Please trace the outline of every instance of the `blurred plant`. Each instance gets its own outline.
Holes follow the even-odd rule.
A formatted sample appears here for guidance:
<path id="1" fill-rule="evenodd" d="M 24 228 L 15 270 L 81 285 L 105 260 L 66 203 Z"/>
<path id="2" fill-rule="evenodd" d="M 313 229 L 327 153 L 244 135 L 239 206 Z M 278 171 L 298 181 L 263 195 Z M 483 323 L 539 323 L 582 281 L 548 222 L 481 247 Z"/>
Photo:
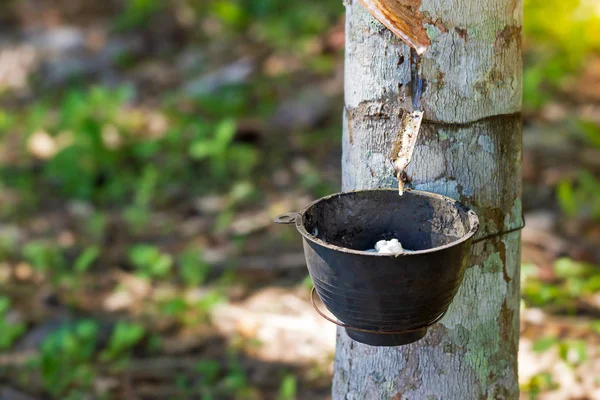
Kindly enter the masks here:
<path id="1" fill-rule="evenodd" d="M 42 129 L 53 137 L 56 154 L 49 154 L 49 159 L 43 164 L 43 172 L 46 179 L 57 184 L 61 191 L 67 196 L 87 200 L 107 201 L 121 198 L 126 194 L 129 183 L 134 187 L 135 177 L 131 172 L 121 168 L 122 161 L 125 157 L 128 140 L 128 132 L 136 123 L 133 116 L 124 114 L 123 109 L 132 96 L 132 92 L 125 87 L 114 90 L 101 87 L 93 87 L 89 91 L 71 90 L 59 104 L 58 115 L 56 119 L 49 110 L 42 107 L 40 115 L 34 113 L 30 116 L 32 132 L 37 132 Z"/>
<path id="2" fill-rule="evenodd" d="M 228 199 L 228 203 L 227 207 L 231 209 L 237 207 L 257 201 L 260 197 L 261 194 L 257 187 L 251 182 L 247 180 L 242 180 L 244 181 L 239 181 L 232 184 L 229 192 Z"/>
<path id="3" fill-rule="evenodd" d="M 175 318 L 178 322 L 184 326 L 192 326 L 209 322 L 211 312 L 215 306 L 223 302 L 228 298 L 219 290 L 213 289 L 203 292 L 199 299 L 189 300 L 181 296 L 176 296 L 163 299 L 158 302 L 158 311 L 163 315 Z"/>
<path id="4" fill-rule="evenodd" d="M 165 278 L 170 274 L 173 264 L 173 259 L 171 255 L 166 253 L 163 253 L 155 246 L 147 244 L 137 244 L 129 250 L 129 260 L 140 275 L 149 278 Z"/>
<path id="5" fill-rule="evenodd" d="M 246 354 L 255 352 L 264 346 L 264 342 L 255 336 L 238 334 L 236 333 L 230 337 L 228 343 L 229 347 L 229 351 L 236 354 Z"/>
<path id="6" fill-rule="evenodd" d="M 220 122 L 216 125 L 212 133 L 205 129 L 201 128 L 197 130 L 196 138 L 192 143 L 189 151 L 192 158 L 199 161 L 208 160 L 211 172 L 218 179 L 225 179 L 232 169 L 251 170 L 257 165 L 258 159 L 258 155 L 252 146 L 240 144 L 234 146 L 232 145 L 236 129 L 236 124 L 231 118 Z"/>
<path id="7" fill-rule="evenodd" d="M 590 327 L 595 333 L 600 334 L 600 320 L 595 320 L 597 321 L 593 321 L 590 325 Z"/>
<path id="8" fill-rule="evenodd" d="M 583 133 L 585 138 L 590 144 L 599 149 L 600 149 L 600 127 L 597 123 L 590 121 L 581 120 L 578 124 L 579 130 Z"/>
<path id="9" fill-rule="evenodd" d="M 157 333 L 150 333 L 149 331 L 145 347 L 146 352 L 150 355 L 154 355 L 159 354 L 162 346 L 163 341 L 161 336 Z"/>
<path id="10" fill-rule="evenodd" d="M 45 274 L 56 284 L 60 282 L 68 273 L 67 266 L 67 260 L 57 244 L 53 244 L 39 240 L 31 241 L 24 246 L 22 250 L 23 258 L 30 263 L 33 268 L 40 272 Z"/>
<path id="11" fill-rule="evenodd" d="M 146 332 L 143 326 L 138 324 L 119 321 L 113 330 L 111 337 L 107 346 L 103 351 L 100 356 L 103 361 L 113 361 L 128 358 L 132 349 L 143 339 L 146 334 Z"/>
<path id="12" fill-rule="evenodd" d="M 297 379 L 295 375 L 291 374 L 286 374 L 282 380 L 280 386 L 278 400 L 295 400 L 297 395 Z"/>
<path id="13" fill-rule="evenodd" d="M 195 364 L 194 368 L 194 372 L 198 374 L 203 385 L 211 387 L 215 384 L 220 374 L 221 366 L 217 361 L 211 360 L 202 360 Z"/>
<path id="14" fill-rule="evenodd" d="M 190 377 L 186 375 L 182 374 L 177 374 L 175 378 L 174 384 L 180 392 L 178 395 L 182 398 L 193 398 L 194 394 L 193 388 Z M 205 398 L 201 400 L 206 400 Z"/>
<path id="15" fill-rule="evenodd" d="M 225 364 L 215 360 L 201 360 L 193 367 L 193 379 L 179 379 L 184 382 L 186 391 L 193 392 L 201 395 L 202 400 L 230 399 L 258 399 L 262 398 L 257 391 L 250 384 L 246 373 L 236 353 L 229 351 Z"/>
<path id="16" fill-rule="evenodd" d="M 156 167 L 149 165 L 144 168 L 141 178 L 137 185 L 134 195 L 133 204 L 125 209 L 124 214 L 125 219 L 128 223 L 134 233 L 141 233 L 150 219 L 151 217 L 151 207 L 158 185 L 160 177 L 159 171 Z"/>
<path id="17" fill-rule="evenodd" d="M 208 186 L 213 191 L 227 190 L 232 182 L 248 180 L 253 175 L 258 164 L 258 154 L 255 145 L 235 141 L 236 125 L 235 118 L 255 111 L 251 86 L 235 89 L 233 98 L 229 89 L 196 99 L 203 118 L 197 110 L 185 112 L 167 106 L 151 111 L 136 109 L 131 104 L 134 93 L 127 86 L 114 89 L 96 86 L 88 89 L 70 89 L 62 97 L 42 100 L 29 107 L 19 121 L 26 133 L 23 147 L 31 156 L 23 159 L 23 168 L 0 166 L 4 185 L 18 190 L 24 201 L 30 203 L 36 200 L 34 187 L 39 184 L 50 185 L 66 198 L 86 201 L 96 206 L 127 205 L 123 214 L 134 232 L 141 233 L 150 219 L 153 207 L 169 201 L 169 196 L 180 195 L 182 191 L 192 194 L 205 193 Z M 29 201 L 25 196 L 34 196 Z"/>
<path id="18" fill-rule="evenodd" d="M 600 28 L 600 13 L 593 1 L 581 0 L 572 1 L 552 0 L 525 0 L 525 15 L 524 34 L 526 42 L 526 49 L 524 79 L 524 103 L 531 108 L 538 108 L 549 100 L 564 80 L 579 69 L 591 51 L 600 49 L 600 36 L 596 35 Z"/>
<path id="19" fill-rule="evenodd" d="M 566 340 L 568 341 L 563 341 L 558 344 L 559 348 L 559 354 L 562 360 L 566 362 L 570 366 L 574 367 L 580 364 L 588 359 L 588 345 L 585 341 L 581 340 Z"/>
<path id="20" fill-rule="evenodd" d="M 246 372 L 235 354 L 230 352 L 227 365 L 228 369 L 227 374 L 224 378 L 221 384 L 225 391 L 225 393 L 232 395 L 237 399 L 256 399 L 258 396 L 256 390 L 251 387 L 248 381 Z"/>
<path id="21" fill-rule="evenodd" d="M 203 312 L 203 313 L 208 315 L 211 310 L 217 305 L 227 300 L 226 296 L 218 290 L 210 290 L 199 300 L 194 303 L 194 307 Z"/>
<path id="22" fill-rule="evenodd" d="M 219 212 L 219 213 L 214 224 L 215 227 L 214 230 L 216 233 L 221 234 L 225 232 L 229 229 L 233 222 L 235 218 L 235 211 L 232 209 L 226 209 Z"/>
<path id="23" fill-rule="evenodd" d="M 559 342 L 558 338 L 554 336 L 547 336 L 539 339 L 534 342 L 532 348 L 534 352 L 538 353 L 542 353 L 547 351 Z"/>
<path id="24" fill-rule="evenodd" d="M 68 396 L 70 391 L 89 388 L 93 383 L 95 372 L 93 366 L 93 359 L 97 347 L 98 333 L 99 328 L 97 322 L 90 320 L 85 320 L 72 325 L 66 326 L 47 336 L 41 346 L 41 355 L 39 360 L 43 386 L 52 396 L 62 398 Z"/>
<path id="25" fill-rule="evenodd" d="M 201 395 L 203 400 L 227 398 L 233 398 L 242 400 L 247 399 L 256 399 L 260 398 L 256 390 L 249 385 L 246 373 L 236 355 L 230 351 L 226 364 L 222 366 L 218 361 L 212 360 L 203 360 L 198 362 L 194 367 L 194 375 L 196 378 L 197 390 Z"/>
<path id="26" fill-rule="evenodd" d="M 577 175 L 574 182 L 568 180 L 564 180 L 559 183 L 557 187 L 557 199 L 563 211 L 567 216 L 585 219 L 591 219 L 595 221 L 600 221 L 600 180 L 596 179 L 593 174 L 585 170 L 581 170 Z"/>
<path id="27" fill-rule="evenodd" d="M 177 260 L 179 268 L 178 270 L 181 281 L 188 287 L 192 287 L 197 286 L 205 282 L 206 279 L 211 270 L 210 265 L 204 261 L 201 250 L 195 247 L 189 247 L 180 253 Z"/>
<path id="28" fill-rule="evenodd" d="M 5 232 L 0 232 L 0 260 L 5 260 L 12 257 L 16 257 L 19 251 L 18 242 L 17 232 L 12 232 L 9 231 Z"/>
<path id="29" fill-rule="evenodd" d="M 87 272 L 100 255 L 100 248 L 96 246 L 91 246 L 84 249 L 74 261 L 70 267 L 67 259 L 57 244 L 41 240 L 35 240 L 27 243 L 22 250 L 22 257 L 36 270 L 46 275 L 55 284 L 66 284 L 77 285 L 77 276 Z"/>
<path id="30" fill-rule="evenodd" d="M 568 365 L 573 367 L 579 365 L 588 358 L 588 353 L 587 342 L 580 340 L 560 340 L 559 338 L 552 336 L 546 336 L 535 341 L 533 345 L 533 349 L 535 352 L 542 353 L 547 351 L 555 347 L 557 348 L 560 358 Z"/>
<path id="31" fill-rule="evenodd" d="M 161 305 L 161 310 L 165 315 L 178 317 L 179 316 L 184 317 L 184 315 L 189 308 L 187 303 L 185 299 L 181 297 L 175 297 L 165 301 Z"/>
<path id="32" fill-rule="evenodd" d="M 128 31 L 140 27 L 146 23 L 163 8 L 164 2 L 160 0 L 126 0 L 122 11 L 118 16 L 114 23 L 115 30 L 120 31 Z"/>
<path id="33" fill-rule="evenodd" d="M 0 164 L 0 190 L 3 195 L 2 197 L 12 194 L 19 201 L 13 202 L 6 202 L 2 201 L 0 205 L 0 218 L 10 218 L 14 221 L 21 221 L 27 218 L 32 211 L 36 210 L 39 205 L 39 200 L 36 190 L 34 177 L 28 169 L 4 164 Z"/>
<path id="34" fill-rule="evenodd" d="M 75 261 L 74 266 L 74 270 L 78 273 L 83 273 L 89 270 L 89 269 L 97 259 L 100 255 L 100 248 L 96 246 L 90 246 L 85 249 L 78 257 Z"/>
<path id="35" fill-rule="evenodd" d="M 9 314 L 11 303 L 11 298 L 0 296 L 0 350 L 5 350 L 10 349 L 17 339 L 18 339 L 26 332 L 26 325 L 21 322 L 10 321 Z"/>
<path id="36" fill-rule="evenodd" d="M 572 260 L 568 258 L 561 258 L 554 263 L 554 273 L 556 277 L 556 281 L 549 282 L 541 280 L 532 274 L 524 279 L 522 293 L 523 297 L 528 304 L 536 306 L 552 305 L 569 310 L 575 309 L 578 299 L 583 296 L 590 296 L 600 291 L 600 271 L 596 266 L 589 264 Z"/>
<path id="37" fill-rule="evenodd" d="M 194 5 L 201 12 L 217 18 L 223 26 L 223 34 L 228 35 L 242 34 L 253 41 L 261 42 L 280 50 L 287 50 L 291 48 L 297 50 L 309 50 L 310 42 L 326 31 L 336 22 L 343 10 L 339 2 L 332 0 L 309 0 L 301 3 L 272 0 L 259 1 L 245 0 L 190 0 L 190 4 Z"/>
<path id="38" fill-rule="evenodd" d="M 299 177 L 299 185 L 306 190 L 318 197 L 326 196 L 326 195 L 331 193 L 332 189 L 329 184 L 323 180 L 322 174 L 313 166 L 307 163 L 303 167 L 297 168 L 297 172 L 300 176 Z"/>
<path id="39" fill-rule="evenodd" d="M 539 396 L 541 392 L 545 391 L 554 390 L 558 388 L 558 384 L 553 381 L 552 374 L 547 372 L 542 372 L 531 377 L 531 379 L 525 384 L 520 386 L 521 391 L 528 394 L 529 400 L 535 400 Z"/>
<path id="40" fill-rule="evenodd" d="M 107 224 L 107 219 L 106 215 L 102 212 L 97 211 L 90 216 L 85 219 L 84 224 L 83 230 L 93 241 L 97 243 L 101 243 L 104 236 Z"/>
<path id="41" fill-rule="evenodd" d="M 97 360 L 99 326 L 95 320 L 84 320 L 77 323 L 63 326 L 46 337 L 41 346 L 41 357 L 34 363 L 39 364 L 44 388 L 54 397 L 80 399 L 88 396 L 96 374 L 95 367 Z M 119 364 L 125 362 L 131 351 L 145 336 L 145 330 L 141 325 L 124 322 L 119 322 L 114 328 L 106 348 L 98 354 L 101 361 Z"/>
<path id="42" fill-rule="evenodd" d="M 191 156 L 196 160 L 212 159 L 211 167 L 215 172 L 217 176 L 224 177 L 227 171 L 227 152 L 235 134 L 236 125 L 234 121 L 230 120 L 224 120 L 215 128 L 214 135 L 210 136 L 200 133 L 198 138 L 192 144 L 190 151 Z"/>
<path id="43" fill-rule="evenodd" d="M 314 286 L 314 284 L 310 275 L 307 275 L 302 281 L 301 286 L 307 290 L 311 290 Z"/>
<path id="44" fill-rule="evenodd" d="M 8 129 L 12 127 L 14 123 L 14 118 L 10 113 L 3 110 L 0 110 L 0 138 L 2 133 L 6 132 L 7 130 Z"/>

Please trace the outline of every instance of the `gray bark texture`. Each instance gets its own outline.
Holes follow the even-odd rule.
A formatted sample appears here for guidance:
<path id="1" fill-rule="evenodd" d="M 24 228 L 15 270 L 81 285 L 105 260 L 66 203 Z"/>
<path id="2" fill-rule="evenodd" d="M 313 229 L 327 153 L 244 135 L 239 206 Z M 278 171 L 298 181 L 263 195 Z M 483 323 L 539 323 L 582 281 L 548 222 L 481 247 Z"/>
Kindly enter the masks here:
<path id="1" fill-rule="evenodd" d="M 522 0 L 423 0 L 420 8 L 432 44 L 423 57 L 422 64 L 425 87 L 422 102 L 425 118 L 408 173 L 414 188 L 443 194 L 459 200 L 475 209 L 481 221 L 479 237 L 521 226 L 521 87 L 522 73 L 521 48 Z M 462 285 L 447 314 L 440 323 L 431 328 L 424 339 L 411 345 L 391 348 L 372 347 L 351 341 L 342 329 L 338 330 L 333 389 L 333 400 L 394 399 L 425 400 L 518 399 L 517 358 L 519 331 L 519 292 L 520 234 L 516 232 L 476 244 Z M 411 110 L 409 48 L 371 16 L 356 0 L 347 0 L 345 100 L 343 144 L 343 190 L 397 186 L 388 154 L 398 131 L 402 109 Z"/>

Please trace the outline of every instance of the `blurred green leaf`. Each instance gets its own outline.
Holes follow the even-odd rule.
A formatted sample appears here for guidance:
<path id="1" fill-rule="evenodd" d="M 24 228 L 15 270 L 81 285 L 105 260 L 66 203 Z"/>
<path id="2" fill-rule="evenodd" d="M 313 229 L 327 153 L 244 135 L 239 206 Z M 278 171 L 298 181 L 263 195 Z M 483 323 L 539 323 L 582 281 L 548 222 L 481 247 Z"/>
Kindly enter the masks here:
<path id="1" fill-rule="evenodd" d="M 558 386 L 553 380 L 552 374 L 547 372 L 542 372 L 535 375 L 524 385 L 522 385 L 521 390 L 524 392 L 529 392 L 529 399 L 532 400 L 536 399 L 539 394 L 543 391 L 556 389 Z"/>
<path id="2" fill-rule="evenodd" d="M 126 0 L 124 3 L 124 8 L 114 23 L 114 26 L 117 31 L 128 31 L 139 27 L 148 21 L 148 20 L 162 9 L 164 5 L 160 0 Z"/>
<path id="3" fill-rule="evenodd" d="M 40 365 L 43 385 L 54 397 L 67 394 L 69 390 L 79 387 L 87 388 L 93 383 L 94 373 L 92 362 L 97 346 L 99 328 L 97 322 L 90 320 L 83 320 L 74 325 L 68 325 L 63 327 L 46 337 L 41 346 Z"/>
<path id="4" fill-rule="evenodd" d="M 76 260 L 74 266 L 75 271 L 79 273 L 86 272 L 93 264 L 100 255 L 100 248 L 96 246 L 92 246 L 85 249 L 79 256 Z"/>
<path id="5" fill-rule="evenodd" d="M 572 260 L 573 259 L 563 257 L 555 261 L 554 266 L 554 270 L 557 277 L 562 278 L 577 277 L 581 277 L 591 270 L 586 264 Z"/>
<path id="6" fill-rule="evenodd" d="M 212 2 L 212 11 L 215 15 L 229 26 L 234 27 L 238 29 L 244 28 L 246 24 L 248 15 L 245 11 L 240 5 L 233 1 L 227 0 L 218 0 Z"/>
<path id="7" fill-rule="evenodd" d="M 279 394 L 278 400 L 292 400 L 296 399 L 297 393 L 297 378 L 292 374 L 287 374 L 283 379 L 280 385 Z"/>
<path id="8" fill-rule="evenodd" d="M 236 132 L 236 122 L 230 118 L 219 123 L 215 128 L 212 137 L 204 138 L 194 141 L 190 148 L 190 155 L 197 160 L 202 160 L 210 158 L 212 171 L 217 177 L 225 177 L 227 172 L 227 161 L 231 150 L 230 145 Z M 239 165 L 238 168 L 246 168 L 246 165 Z"/>
<path id="9" fill-rule="evenodd" d="M 86 233 L 91 236 L 94 241 L 99 242 L 101 241 L 104 235 L 106 229 L 107 223 L 107 219 L 105 214 L 101 212 L 94 212 L 90 217 L 85 219 L 84 223 Z"/>
<path id="10" fill-rule="evenodd" d="M 588 346 L 585 341 L 577 340 L 572 340 L 559 343 L 559 354 L 561 358 L 570 365 L 576 366 L 580 364 L 588 358 Z"/>
<path id="11" fill-rule="evenodd" d="M 533 350 L 536 352 L 540 353 L 544 352 L 548 350 L 559 342 L 557 338 L 552 336 L 547 336 L 537 340 L 533 343 Z"/>
<path id="12" fill-rule="evenodd" d="M 10 310 L 11 306 L 11 301 L 9 297 L 0 296 L 0 350 L 7 350 L 11 348 L 18 338 L 19 339 L 26 331 L 26 325 L 22 322 L 16 322 L 7 320 L 6 315 Z"/>
<path id="13" fill-rule="evenodd" d="M 203 259 L 201 250 L 194 247 L 190 247 L 182 252 L 178 257 L 179 273 L 182 280 L 186 286 L 197 286 L 203 283 L 210 272 L 211 268 Z"/>
<path id="14" fill-rule="evenodd" d="M 123 216 L 127 224 L 128 228 L 135 234 L 140 234 L 144 231 L 151 219 L 151 214 L 148 208 L 142 207 L 138 207 L 133 205 L 125 208 L 123 212 Z"/>
<path id="15" fill-rule="evenodd" d="M 600 270 L 597 274 L 593 275 L 584 281 L 583 279 L 584 291 L 591 294 L 597 293 L 600 293 Z"/>
<path id="16" fill-rule="evenodd" d="M 226 297 L 218 291 L 214 290 L 208 292 L 202 299 L 198 301 L 195 305 L 199 309 L 207 313 L 211 310 L 217 305 L 225 301 Z"/>
<path id="17" fill-rule="evenodd" d="M 165 302 L 161 307 L 162 312 L 167 315 L 173 316 L 177 316 L 187 311 L 188 307 L 187 303 L 184 299 L 180 297 L 176 297 Z"/>
<path id="18" fill-rule="evenodd" d="M 579 298 L 585 296 L 592 296 L 600 290 L 600 270 L 597 266 L 583 262 L 576 261 L 569 258 L 560 258 L 554 262 L 554 269 L 555 281 L 547 282 L 540 279 L 537 274 L 533 274 L 522 281 L 522 295 L 527 305 L 542 306 L 551 305 L 567 312 L 576 310 Z"/>
<path id="19" fill-rule="evenodd" d="M 147 207 L 151 204 L 159 179 L 159 172 L 156 167 L 150 166 L 145 166 L 142 177 L 135 195 L 135 204 L 139 207 Z"/>
<path id="20" fill-rule="evenodd" d="M 307 290 L 311 290 L 314 286 L 314 284 L 309 274 L 303 280 L 301 286 L 307 289 Z"/>
<path id="21" fill-rule="evenodd" d="M 145 329 L 142 325 L 119 321 L 113 330 L 112 334 L 107 347 L 102 353 L 102 357 L 105 361 L 114 360 L 125 355 L 142 340 L 146 333 Z"/>
<path id="22" fill-rule="evenodd" d="M 240 181 L 233 184 L 229 194 L 230 206 L 233 206 L 245 203 L 246 202 L 257 197 L 258 193 L 257 189 L 253 183 L 249 181 Z"/>
<path id="23" fill-rule="evenodd" d="M 561 181 L 557 187 L 557 197 L 560 205 L 566 215 L 570 217 L 586 218 L 594 220 L 600 221 L 600 181 L 592 174 L 589 171 L 581 170 L 578 173 L 574 182 L 570 182 L 566 180 Z"/>
<path id="24" fill-rule="evenodd" d="M 600 149 L 600 126 L 592 121 L 579 121 L 579 127 L 586 137 L 589 142 L 590 143 L 597 148 Z"/>
<path id="25" fill-rule="evenodd" d="M 599 334 L 600 334 L 600 320 L 596 320 L 591 323 L 591 329 L 595 332 Z"/>
<path id="26" fill-rule="evenodd" d="M 14 122 L 14 120 L 12 116 L 8 113 L 1 110 L 0 111 L 0 138 L 1 138 L 4 132 L 11 127 Z"/>
<path id="27" fill-rule="evenodd" d="M 170 273 L 173 265 L 173 257 L 169 254 L 159 252 L 161 251 L 155 246 L 144 244 L 140 244 L 131 248 L 129 252 L 129 260 L 138 271 L 140 274 L 149 278 L 164 278 Z"/>
<path id="28" fill-rule="evenodd" d="M 56 274 L 62 273 L 66 267 L 66 260 L 62 252 L 57 245 L 42 241 L 32 241 L 23 246 L 23 257 L 36 269 L 43 272 L 48 272 Z"/>
<path id="29" fill-rule="evenodd" d="M 10 304 L 11 302 L 9 298 L 7 297 L 0 297 L 0 315 L 4 315 L 10 308 Z"/>
<path id="30" fill-rule="evenodd" d="M 539 267 L 537 265 L 529 263 L 523 263 L 521 266 L 521 281 L 524 285 L 529 279 L 534 278 L 537 276 Z"/>
<path id="31" fill-rule="evenodd" d="M 557 189 L 557 195 L 559 203 L 562 209 L 567 216 L 573 217 L 577 214 L 578 210 L 578 206 L 576 202 L 573 187 L 569 181 L 563 180 L 558 184 Z"/>
<path id="32" fill-rule="evenodd" d="M 216 361 L 212 360 L 205 360 L 197 362 L 194 367 L 194 371 L 200 375 L 200 378 L 205 385 L 212 385 L 217 382 L 217 379 L 220 373 L 221 368 L 220 364 Z"/>

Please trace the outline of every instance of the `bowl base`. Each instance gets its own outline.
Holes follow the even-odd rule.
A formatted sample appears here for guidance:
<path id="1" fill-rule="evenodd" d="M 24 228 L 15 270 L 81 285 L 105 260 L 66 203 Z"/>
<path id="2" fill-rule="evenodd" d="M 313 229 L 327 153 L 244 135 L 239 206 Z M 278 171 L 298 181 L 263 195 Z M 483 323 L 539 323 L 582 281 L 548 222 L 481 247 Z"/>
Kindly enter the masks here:
<path id="1" fill-rule="evenodd" d="M 417 341 L 423 338 L 427 332 L 427 327 L 426 327 L 419 330 L 401 334 L 386 334 L 368 333 L 350 329 L 346 329 L 346 332 L 349 337 L 354 340 L 361 343 L 373 346 L 399 346 L 409 344 Z"/>

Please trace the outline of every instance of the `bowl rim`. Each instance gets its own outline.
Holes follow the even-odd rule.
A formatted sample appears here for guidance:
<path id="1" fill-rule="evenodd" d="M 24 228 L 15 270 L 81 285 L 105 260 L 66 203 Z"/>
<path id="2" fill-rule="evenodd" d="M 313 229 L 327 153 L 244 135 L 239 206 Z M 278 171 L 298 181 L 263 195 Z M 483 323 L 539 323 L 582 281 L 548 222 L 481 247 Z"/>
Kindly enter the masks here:
<path id="1" fill-rule="evenodd" d="M 404 195 L 415 195 L 443 200 L 452 204 L 457 208 L 461 208 L 466 212 L 470 226 L 469 231 L 459 239 L 444 245 L 426 249 L 394 254 L 384 254 L 347 248 L 328 243 L 309 233 L 304 226 L 304 217 L 307 211 L 319 203 L 327 201 L 337 197 L 353 195 L 359 193 L 384 191 L 397 193 L 397 189 L 381 188 L 376 189 L 368 189 L 334 193 L 316 200 L 308 204 L 297 216 L 295 222 L 296 227 L 300 234 L 307 240 L 326 248 L 350 254 L 377 257 L 396 257 L 413 256 L 433 253 L 453 247 L 470 240 L 478 231 L 480 226 L 478 217 L 475 211 L 458 201 L 449 197 L 435 193 L 417 190 L 405 190 Z"/>

